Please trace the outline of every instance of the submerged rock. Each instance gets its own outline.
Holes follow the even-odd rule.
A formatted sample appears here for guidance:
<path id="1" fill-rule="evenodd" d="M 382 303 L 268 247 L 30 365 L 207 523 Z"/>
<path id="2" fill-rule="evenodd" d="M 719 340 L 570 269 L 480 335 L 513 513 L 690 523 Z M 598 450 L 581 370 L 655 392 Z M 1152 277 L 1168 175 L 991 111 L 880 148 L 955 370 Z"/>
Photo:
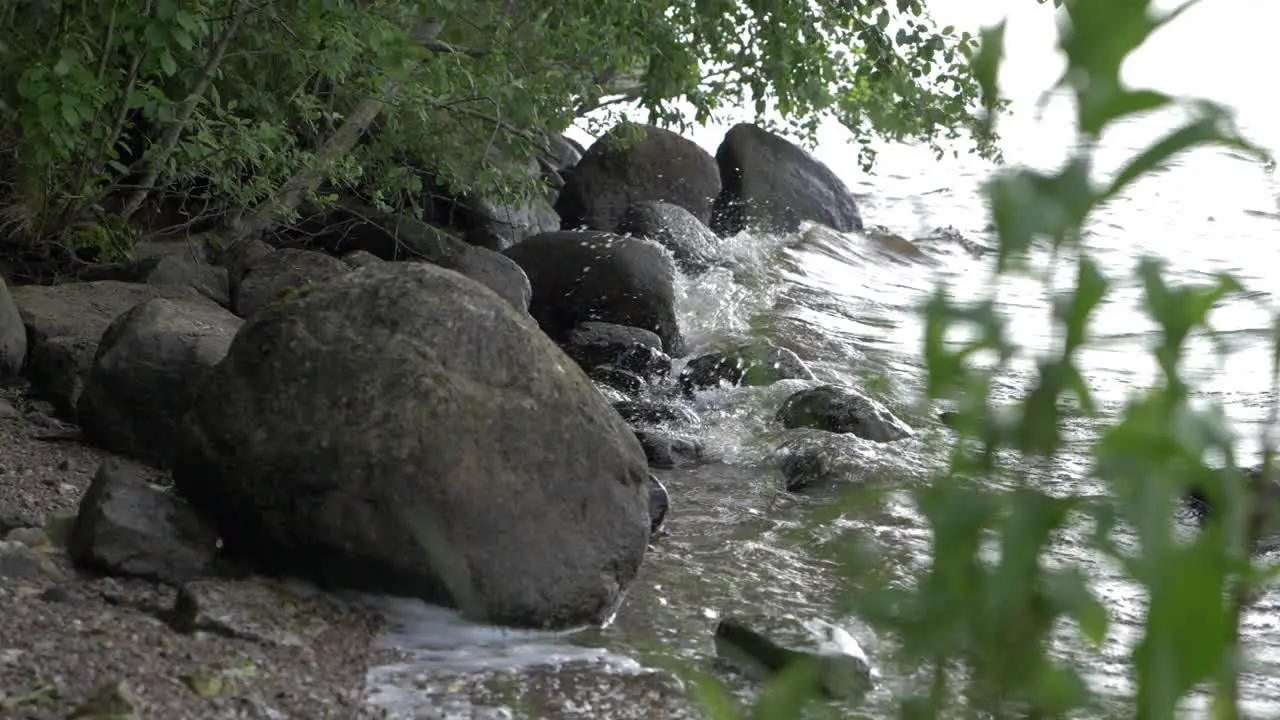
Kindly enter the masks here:
<path id="1" fill-rule="evenodd" d="M 1259 490 L 1258 485 L 1263 482 L 1262 466 L 1239 469 L 1248 487 L 1254 490 L 1257 494 L 1249 499 L 1251 516 L 1259 521 L 1260 532 L 1258 552 L 1280 548 L 1280 483 L 1273 480 Z M 1204 486 L 1193 486 L 1185 493 L 1183 500 L 1186 507 L 1195 517 L 1198 523 L 1202 527 L 1215 520 L 1218 515 L 1216 507 L 1216 494 Z M 1218 470 L 1220 475 L 1226 470 Z"/>
<path id="2" fill-rule="evenodd" d="M 832 385 L 824 385 L 799 391 L 788 397 L 776 414 L 776 418 L 787 428 L 814 428 L 836 433 L 849 433 L 865 439 L 880 442 L 889 442 L 913 436 L 913 431 L 881 404 L 855 390 Z"/>
<path id="3" fill-rule="evenodd" d="M 699 440 L 691 436 L 650 429 L 640 429 L 635 432 L 646 454 L 650 467 L 661 469 L 673 469 L 697 464 L 701 458 L 702 445 Z"/>
<path id="4" fill-rule="evenodd" d="M 656 333 L 646 329 L 593 321 L 580 323 L 573 329 L 562 346 L 566 353 L 582 367 L 588 370 L 604 365 L 624 370 L 644 378 L 669 374 L 672 360 L 662 351 L 663 343 Z"/>
<path id="5" fill-rule="evenodd" d="M 647 387 L 644 379 L 633 373 L 614 367 L 602 365 L 594 368 L 590 371 L 589 375 L 594 382 L 614 389 L 628 396 L 634 396 L 639 394 Z"/>
<path id="6" fill-rule="evenodd" d="M 676 404 L 650 400 L 629 400 L 622 402 L 614 403 L 615 410 L 629 423 L 633 425 L 661 425 L 670 424 L 696 427 L 701 424 L 700 418 L 692 410 Z"/>
<path id="7" fill-rule="evenodd" d="M 700 356 L 689 361 L 679 375 L 678 380 L 685 393 L 691 393 L 697 390 L 724 386 L 768 386 L 781 380 L 792 379 L 814 380 L 814 375 L 804 362 L 792 351 L 765 341 L 745 343 L 734 347 Z"/>
<path id="8" fill-rule="evenodd" d="M 740 617 L 727 617 L 718 622 L 714 638 L 717 655 L 742 672 L 759 680 L 765 680 L 800 663 L 815 663 L 818 667 L 817 677 L 818 689 L 830 698 L 844 698 L 857 695 L 870 689 L 874 684 L 870 663 L 859 643 L 846 630 L 833 624 L 815 619 L 804 622 L 791 618 L 779 620 L 757 621 Z M 757 629 L 764 625 L 771 626 L 766 630 Z"/>

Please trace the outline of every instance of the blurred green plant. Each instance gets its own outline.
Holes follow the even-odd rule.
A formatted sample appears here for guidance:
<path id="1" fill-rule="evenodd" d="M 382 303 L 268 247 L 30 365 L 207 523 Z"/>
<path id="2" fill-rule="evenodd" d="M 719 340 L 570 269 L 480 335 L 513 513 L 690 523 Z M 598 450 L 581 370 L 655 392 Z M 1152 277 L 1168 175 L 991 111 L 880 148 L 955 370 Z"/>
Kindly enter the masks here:
<path id="1" fill-rule="evenodd" d="M 1205 286 L 1172 284 L 1157 257 L 1144 257 L 1133 271 L 1144 290 L 1144 311 L 1158 326 L 1158 340 L 1149 350 L 1160 371 L 1155 386 L 1135 392 L 1115 418 L 1100 416 L 1077 359 L 1091 339 L 1091 322 L 1108 297 L 1114 278 L 1095 259 L 1083 232 L 1091 214 L 1181 153 L 1202 146 L 1223 146 L 1270 161 L 1234 130 L 1225 107 L 1125 86 L 1120 71 L 1127 57 L 1193 3 L 1160 15 L 1149 0 L 1067 0 L 1061 2 L 1059 44 L 1068 64 L 1057 85 L 1075 98 L 1078 139 L 1067 161 L 1054 173 L 1007 167 L 996 173 L 985 189 L 998 240 L 987 299 L 968 303 L 954 301 L 940 286 L 924 309 L 927 398 L 956 404 L 952 422 L 962 438 L 952 447 L 948 471 L 910 494 L 931 532 L 930 561 L 901 587 L 863 589 L 847 606 L 897 648 L 890 662 L 918 681 L 893 701 L 901 717 L 1063 718 L 1098 712 L 1103 703 L 1082 678 L 1081 668 L 1058 652 L 1066 634 L 1076 647 L 1100 649 L 1112 619 L 1080 568 L 1046 560 L 1053 541 L 1068 526 L 1091 528 L 1091 544 L 1143 590 L 1147 604 L 1141 635 L 1129 654 L 1135 690 L 1122 713 L 1126 717 L 1170 718 L 1193 691 L 1210 692 L 1214 719 L 1239 718 L 1240 616 L 1258 588 L 1277 574 L 1253 561 L 1261 521 L 1259 489 L 1270 481 L 1273 452 L 1266 439 L 1261 483 L 1250 483 L 1236 464 L 1236 435 L 1219 407 L 1197 400 L 1181 368 L 1187 341 L 1198 333 L 1212 333 L 1211 314 L 1220 301 L 1243 290 L 1239 282 L 1224 273 Z M 1050 354 L 1033 358 L 1038 372 L 1014 408 L 994 408 L 992 386 L 1029 353 L 1010 338 L 995 295 L 1002 279 L 1017 274 L 1040 280 L 1052 300 L 1048 309 L 1057 348 Z M 1074 405 L 1101 429 L 1092 448 L 1093 473 L 1108 489 L 1105 499 L 1054 496 L 1028 479 L 1022 468 L 1054 462 L 1063 446 L 1063 405 Z M 1107 177 L 1098 177 L 1093 149 L 1108 126 L 1156 110 L 1182 110 L 1186 119 Z M 1002 107 L 997 80 L 1003 60 L 1005 23 L 984 30 L 971 66 L 983 89 L 983 126 L 994 129 Z M 791 719 L 816 698 L 812 676 L 798 671 L 765 687 L 752 716 Z M 1216 517 L 1190 540 L 1176 533 L 1176 506 L 1193 486 L 1210 497 Z M 719 688 L 703 692 L 717 719 L 737 716 Z M 1052 270 L 1067 262 L 1075 270 L 1073 287 L 1055 289 Z M 1276 319 L 1273 389 L 1280 374 L 1280 318 Z"/>

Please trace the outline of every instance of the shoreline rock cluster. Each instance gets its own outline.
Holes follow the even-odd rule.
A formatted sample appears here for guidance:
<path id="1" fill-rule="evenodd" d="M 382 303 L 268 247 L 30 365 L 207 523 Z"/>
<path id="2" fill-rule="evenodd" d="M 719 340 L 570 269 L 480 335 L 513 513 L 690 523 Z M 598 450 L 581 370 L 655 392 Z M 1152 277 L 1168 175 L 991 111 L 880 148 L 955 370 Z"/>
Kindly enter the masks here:
<path id="1" fill-rule="evenodd" d="M 707 388 L 816 378 L 794 352 L 761 341 L 693 356 L 673 377 L 673 360 L 689 356 L 675 308 L 675 273 L 702 273 L 715 264 L 717 239 L 749 224 L 788 232 L 808 220 L 846 231 L 863 227 L 852 195 L 828 168 L 793 145 L 752 125 L 732 129 L 715 157 L 678 135 L 653 127 L 637 145 L 617 149 L 606 138 L 554 171 L 562 183 L 543 203 L 513 210 L 471 198 L 472 220 L 462 237 L 422 221 L 381 213 L 352 200 L 341 203 L 307 249 L 284 233 L 215 251 L 174 242 L 139 247 L 137 260 L 61 285 L 0 287 L 0 381 L 21 377 L 29 391 L 7 422 L 39 427 L 29 442 L 87 443 L 125 459 L 102 463 L 82 493 L 55 555 L 68 572 L 151 584 L 173 595 L 162 615 L 200 616 L 199 583 L 242 582 L 259 589 L 266 580 L 243 580 L 247 573 L 301 577 L 329 587 L 408 595 L 459 609 L 472 618 L 503 625 L 560 628 L 599 622 L 618 608 L 673 500 L 649 470 L 699 462 L 698 417 L 682 401 Z M 855 389 L 821 385 L 793 394 L 778 412 L 778 422 L 888 442 L 911 434 L 910 429 Z M 50 526 L 48 517 L 12 522 L 8 533 Z M 7 498 L 22 495 L 21 476 L 0 475 Z M 258 591 L 231 589 L 233 601 Z"/>

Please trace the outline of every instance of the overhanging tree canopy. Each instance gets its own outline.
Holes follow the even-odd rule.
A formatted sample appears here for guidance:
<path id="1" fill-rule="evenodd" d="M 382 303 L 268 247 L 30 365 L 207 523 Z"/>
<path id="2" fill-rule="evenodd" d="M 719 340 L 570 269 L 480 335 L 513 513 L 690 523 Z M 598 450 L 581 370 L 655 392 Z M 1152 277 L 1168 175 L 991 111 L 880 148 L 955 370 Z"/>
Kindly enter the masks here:
<path id="1" fill-rule="evenodd" d="M 810 137 L 823 117 L 835 115 L 863 142 L 877 136 L 938 144 L 972 129 L 978 152 L 993 154 L 993 137 L 972 119 L 979 92 L 966 64 L 970 36 L 931 22 L 921 0 L 715 0 L 635 2 L 628 0 L 114 0 L 91 3 L 16 0 L 2 12 L 6 33 L 0 39 L 0 176 L 11 185 L 3 196 L 5 217 L 34 236 L 63 236 L 80 226 L 125 218 L 171 189 L 201 186 L 209 217 L 247 217 L 251 227 L 285 218 L 320 184 L 358 189 L 381 203 L 412 207 L 426 177 L 451 192 L 519 193 L 530 189 L 523 167 L 545 146 L 546 134 L 563 130 L 585 113 L 608 125 L 637 105 L 660 125 L 707 121 L 724 108 L 745 107 L 777 115 L 790 133 Z"/>

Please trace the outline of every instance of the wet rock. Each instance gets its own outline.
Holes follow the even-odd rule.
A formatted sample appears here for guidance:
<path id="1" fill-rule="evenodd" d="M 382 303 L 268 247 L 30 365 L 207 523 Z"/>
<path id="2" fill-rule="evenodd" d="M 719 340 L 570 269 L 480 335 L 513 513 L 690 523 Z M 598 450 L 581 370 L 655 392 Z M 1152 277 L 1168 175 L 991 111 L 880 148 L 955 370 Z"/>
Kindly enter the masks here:
<path id="1" fill-rule="evenodd" d="M 0 380 L 18 376 L 22 370 L 27 350 L 27 332 L 18 309 L 3 278 L 0 278 Z"/>
<path id="2" fill-rule="evenodd" d="M 629 423 L 636 425 L 652 425 L 669 424 L 689 426 L 697 426 L 701 424 L 700 418 L 691 410 L 677 404 L 651 400 L 629 400 L 621 402 L 614 403 L 614 409 Z"/>
<path id="3" fill-rule="evenodd" d="M 504 252 L 528 274 L 533 293 L 529 309 L 544 331 L 554 340 L 563 343 L 581 322 L 600 321 L 650 330 L 662 338 L 661 350 L 678 357 L 683 349 L 683 342 L 675 311 L 675 269 L 671 258 L 656 244 L 636 238 L 627 238 L 604 232 L 557 232 L 534 236 Z"/>
<path id="4" fill-rule="evenodd" d="M 581 371 L 523 315 L 486 288 L 456 273 L 418 263 L 391 263 L 358 271 L 268 308 L 244 325 L 223 361 L 211 370 L 186 421 L 173 479 L 182 493 L 217 523 L 228 552 L 252 561 L 261 569 L 309 578 L 326 585 L 419 597 L 497 624 L 554 627 L 596 622 L 610 613 L 639 568 L 649 536 L 647 469 L 639 442 Z"/>
<path id="5" fill-rule="evenodd" d="M 791 492 L 799 492 L 812 487 L 829 484 L 842 479 L 847 479 L 855 474 L 857 464 L 838 449 L 819 443 L 803 443 L 793 443 L 782 449 L 782 469 L 786 489 Z"/>
<path id="6" fill-rule="evenodd" d="M 190 405 L 196 388 L 206 370 L 222 359 L 243 320 L 209 301 L 156 298 L 139 304 L 114 320 L 103 335 L 77 407 L 77 417 L 86 436 L 103 448 L 167 468 L 172 453 L 175 427 Z"/>
<path id="7" fill-rule="evenodd" d="M 640 236 L 651 240 L 671 251 L 677 265 L 682 271 L 695 274 L 705 272 L 714 262 L 718 238 L 704 223 L 683 207 L 669 203 L 657 201 L 643 201 L 630 206 L 615 229 L 618 234 Z"/>
<path id="8" fill-rule="evenodd" d="M 662 350 L 662 340 L 653 331 L 609 323 L 589 321 L 578 324 L 570 333 L 563 347 L 565 352 L 585 369 L 593 368 L 603 365 L 615 367 L 642 377 L 665 376 L 670 372 L 671 360 Z"/>
<path id="9" fill-rule="evenodd" d="M 344 201 L 340 206 L 331 210 L 323 219 L 324 226 L 317 229 L 316 242 L 334 252 L 365 251 L 387 261 L 422 261 L 459 273 L 484 285 L 522 312 L 529 308 L 530 282 L 521 268 L 500 253 L 473 245 L 446 231 L 412 217 L 382 211 L 355 201 Z"/>
<path id="10" fill-rule="evenodd" d="M 97 281 L 49 286 L 24 286 L 13 289 L 13 297 L 26 326 L 29 345 L 26 372 L 35 392 L 53 403 L 59 413 L 72 417 L 82 389 L 84 378 L 92 364 L 101 337 L 112 321 L 135 305 L 153 297 L 195 297 L 194 291 L 187 289 L 158 288 L 146 285 L 111 281 Z"/>
<path id="11" fill-rule="evenodd" d="M 624 402 L 630 399 L 628 395 L 612 387 L 599 383 L 594 383 L 595 387 L 606 400 L 611 404 L 619 402 Z"/>
<path id="12" fill-rule="evenodd" d="M 648 503 L 650 522 L 650 531 L 651 535 L 659 532 L 669 509 L 669 495 L 666 488 L 654 475 L 649 474 L 649 499 Z"/>
<path id="13" fill-rule="evenodd" d="M 276 250 L 259 258 L 248 266 L 241 280 L 234 286 L 233 305 L 236 314 L 244 318 L 252 316 L 272 302 L 303 289 L 327 282 L 343 276 L 350 272 L 350 268 L 338 259 L 322 253 L 298 249 L 287 248 Z"/>
<path id="14" fill-rule="evenodd" d="M 21 417 L 21 414 L 11 401 L 4 398 L 0 398 L 0 420 L 13 420 Z"/>
<path id="15" fill-rule="evenodd" d="M 384 262 L 382 259 L 364 250 L 358 250 L 342 255 L 341 260 L 353 269 L 356 269 L 373 265 L 379 265 Z"/>
<path id="16" fill-rule="evenodd" d="M 789 429 L 800 428 L 813 428 L 836 433 L 849 433 L 862 438 L 878 442 L 890 442 L 912 436 L 914 432 L 880 403 L 852 389 L 828 384 L 800 391 L 788 397 L 776 414 L 776 419 Z"/>
<path id="17" fill-rule="evenodd" d="M 636 395 L 641 393 L 646 386 L 644 379 L 633 373 L 617 368 L 603 365 L 593 368 L 588 375 L 595 382 L 612 388 L 627 395 Z"/>
<path id="18" fill-rule="evenodd" d="M 800 663 L 814 663 L 818 665 L 817 689 L 830 698 L 837 699 L 860 695 L 873 687 L 873 677 L 869 660 L 859 644 L 845 629 L 824 621 L 812 620 L 804 622 L 789 617 L 779 620 L 759 621 L 738 617 L 727 617 L 718 622 L 714 638 L 717 655 L 732 664 L 736 669 L 760 680 L 765 680 Z"/>
<path id="19" fill-rule="evenodd" d="M 814 221 L 839 232 L 860 231 L 864 227 L 854 197 L 842 180 L 824 164 L 798 146 L 753 124 L 741 123 L 730 129 L 717 151 L 716 159 L 725 186 L 717 198 L 711 226 L 721 236 L 733 235 L 748 227 L 758 227 L 776 232 L 787 233 L 797 231 L 803 221 Z"/>
<path id="20" fill-rule="evenodd" d="M 1240 468 L 1247 487 L 1256 494 L 1250 498 L 1249 512 L 1252 519 L 1257 521 L 1260 532 L 1258 552 L 1280 548 L 1280 484 L 1273 480 L 1259 488 L 1263 480 L 1263 466 Z M 1205 485 L 1197 485 L 1187 489 L 1182 501 L 1202 528 L 1217 517 L 1216 507 L 1220 499 L 1220 488 L 1211 488 Z M 1218 476 L 1225 477 L 1226 469 L 1219 469 Z"/>
<path id="21" fill-rule="evenodd" d="M 168 617 L 170 623 L 177 631 L 185 633 L 204 632 L 271 645 L 290 647 L 307 647 L 331 627 L 324 620 L 309 612 L 300 598 L 277 582 L 260 577 L 240 580 L 206 579 L 187 582 L 181 586 Z"/>
<path id="22" fill-rule="evenodd" d="M 712 203 L 721 190 L 720 174 L 714 158 L 697 144 L 672 132 L 652 126 L 644 126 L 644 138 L 637 143 L 619 143 L 611 133 L 592 144 L 580 161 L 565 177 L 566 184 L 555 205 L 566 229 L 586 228 L 613 231 L 628 208 L 638 201 L 665 201 L 684 208 L 705 225 L 710 219 Z"/>
<path id="23" fill-rule="evenodd" d="M 109 460 L 100 467 L 81 501 L 76 521 L 68 542 L 68 553 L 77 564 L 113 575 L 134 576 L 175 584 L 201 576 L 208 568 L 217 551 L 217 535 L 185 501 L 173 494 L 153 487 L 136 472 L 115 461 Z"/>
<path id="24" fill-rule="evenodd" d="M 640 429 L 635 431 L 648 460 L 650 467 L 661 469 L 670 469 L 695 465 L 700 461 L 702 452 L 702 443 L 694 437 L 647 429 Z"/>
<path id="25" fill-rule="evenodd" d="M 765 342 L 753 342 L 700 356 L 689 361 L 678 377 L 679 384 L 687 394 L 699 390 L 724 386 L 764 386 L 788 379 L 812 380 L 815 376 L 805 363 L 791 350 Z"/>

